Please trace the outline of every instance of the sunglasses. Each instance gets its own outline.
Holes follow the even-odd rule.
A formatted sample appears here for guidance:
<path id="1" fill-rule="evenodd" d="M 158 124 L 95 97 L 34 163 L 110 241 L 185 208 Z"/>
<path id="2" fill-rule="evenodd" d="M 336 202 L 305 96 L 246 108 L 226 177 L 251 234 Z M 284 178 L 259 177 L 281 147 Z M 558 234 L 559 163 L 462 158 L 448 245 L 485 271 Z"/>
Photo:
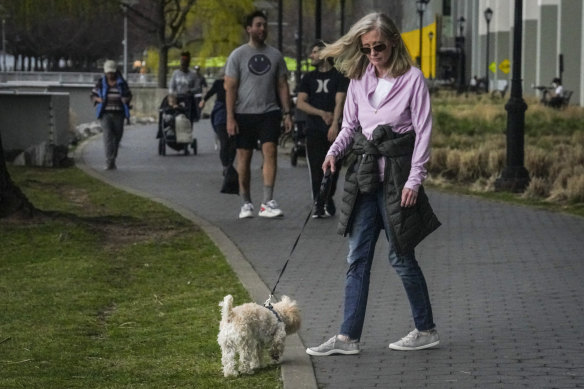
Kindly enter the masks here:
<path id="1" fill-rule="evenodd" d="M 378 44 L 380 45 L 376 45 L 371 48 L 369 47 L 361 47 L 360 50 L 363 54 L 367 55 L 371 54 L 372 50 L 379 53 L 379 52 L 383 52 L 387 47 L 387 45 L 385 44 Z"/>

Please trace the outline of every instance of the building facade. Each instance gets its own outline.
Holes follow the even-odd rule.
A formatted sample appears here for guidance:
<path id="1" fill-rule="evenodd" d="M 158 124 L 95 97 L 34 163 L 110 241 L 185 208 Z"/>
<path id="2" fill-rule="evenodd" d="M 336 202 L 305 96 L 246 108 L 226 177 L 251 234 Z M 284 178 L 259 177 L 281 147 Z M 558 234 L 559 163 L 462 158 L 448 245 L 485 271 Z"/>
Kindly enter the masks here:
<path id="1" fill-rule="evenodd" d="M 515 0 L 429 0 L 422 15 L 422 69 L 426 77 L 466 85 L 474 75 L 484 80 L 488 75 L 490 90 L 501 88 L 506 84 L 510 85 L 513 61 L 513 43 Z M 560 78 L 565 89 L 574 92 L 569 103 L 584 106 L 584 0 L 523 0 L 522 18 L 523 22 L 521 63 L 524 96 L 539 96 L 538 86 L 550 86 L 552 79 L 556 77 Z M 347 3 L 348 27 L 366 13 L 376 10 L 388 13 L 398 24 L 412 56 L 416 59 L 420 54 L 420 14 L 417 8 L 417 0 L 378 1 L 374 0 L 357 0 Z M 484 13 L 488 8 L 493 12 L 488 23 Z"/>

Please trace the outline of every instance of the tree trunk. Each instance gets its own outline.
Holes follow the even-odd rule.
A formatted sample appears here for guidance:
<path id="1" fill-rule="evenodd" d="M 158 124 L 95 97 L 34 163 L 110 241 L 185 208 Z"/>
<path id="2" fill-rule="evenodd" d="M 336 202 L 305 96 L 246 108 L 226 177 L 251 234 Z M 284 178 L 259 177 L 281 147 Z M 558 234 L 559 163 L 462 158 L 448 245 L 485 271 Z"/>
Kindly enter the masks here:
<path id="1" fill-rule="evenodd" d="M 7 170 L 4 155 L 1 136 L 0 137 L 0 218 L 3 218 L 15 215 L 23 217 L 33 217 L 35 209 L 34 207 L 20 190 L 12 181 Z"/>
<path id="2" fill-rule="evenodd" d="M 167 89 L 167 71 L 168 53 L 169 49 L 166 45 L 160 48 L 158 68 L 158 87 L 163 89 Z"/>

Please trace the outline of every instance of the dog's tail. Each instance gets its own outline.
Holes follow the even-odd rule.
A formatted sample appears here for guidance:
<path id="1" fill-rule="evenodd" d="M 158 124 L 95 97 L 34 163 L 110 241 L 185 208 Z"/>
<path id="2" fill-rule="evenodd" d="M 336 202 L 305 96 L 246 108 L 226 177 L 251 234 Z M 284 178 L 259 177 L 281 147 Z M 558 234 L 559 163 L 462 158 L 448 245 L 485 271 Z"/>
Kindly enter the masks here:
<path id="1" fill-rule="evenodd" d="M 229 322 L 232 314 L 233 298 L 231 295 L 226 295 L 228 296 L 225 296 L 223 301 L 218 305 L 222 307 L 221 314 L 222 312 L 222 317 L 221 321 L 224 322 Z"/>

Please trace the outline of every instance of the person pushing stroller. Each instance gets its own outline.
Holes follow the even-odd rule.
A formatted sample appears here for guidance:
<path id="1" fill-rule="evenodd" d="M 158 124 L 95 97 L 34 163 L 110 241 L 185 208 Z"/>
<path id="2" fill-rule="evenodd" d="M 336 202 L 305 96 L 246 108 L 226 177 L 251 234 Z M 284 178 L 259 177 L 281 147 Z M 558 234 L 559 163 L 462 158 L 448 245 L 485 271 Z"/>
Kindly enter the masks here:
<path id="1" fill-rule="evenodd" d="M 184 106 L 187 118 L 193 123 L 198 121 L 199 113 L 199 109 L 195 98 L 195 94 L 200 86 L 199 76 L 194 72 L 189 69 L 191 58 L 190 52 L 186 51 L 181 53 L 180 62 L 180 68 L 174 71 L 171 78 L 169 88 L 169 95 L 175 95 L 177 99 L 178 104 Z"/>

